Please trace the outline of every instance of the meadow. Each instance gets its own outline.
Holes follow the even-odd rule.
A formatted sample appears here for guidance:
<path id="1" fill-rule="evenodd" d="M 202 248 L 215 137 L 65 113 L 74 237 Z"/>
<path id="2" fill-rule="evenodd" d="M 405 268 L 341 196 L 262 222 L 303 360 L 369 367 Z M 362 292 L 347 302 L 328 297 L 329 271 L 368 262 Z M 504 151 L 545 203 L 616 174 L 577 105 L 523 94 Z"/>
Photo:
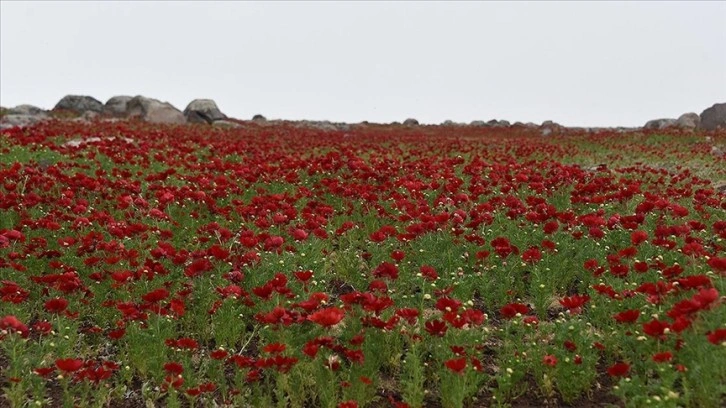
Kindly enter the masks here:
<path id="1" fill-rule="evenodd" d="M 222 129 L 204 125 L 167 126 L 125 121 L 84 123 L 54 120 L 26 129 L 13 128 L 0 133 L 0 385 L 4 394 L 0 407 L 99 407 L 454 407 L 533 406 L 722 407 L 726 398 L 726 318 L 722 296 L 726 288 L 726 132 L 640 131 L 632 132 L 565 130 L 547 137 L 524 127 L 359 125 L 340 132 L 280 124 L 243 122 L 240 128 Z"/>

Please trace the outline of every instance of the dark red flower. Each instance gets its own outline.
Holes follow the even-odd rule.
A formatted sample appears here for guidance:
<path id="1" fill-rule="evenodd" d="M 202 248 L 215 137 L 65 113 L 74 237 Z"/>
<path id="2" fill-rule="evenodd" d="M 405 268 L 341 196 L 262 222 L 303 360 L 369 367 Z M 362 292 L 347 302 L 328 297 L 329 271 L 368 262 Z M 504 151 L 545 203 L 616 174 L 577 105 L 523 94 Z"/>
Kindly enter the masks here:
<path id="1" fill-rule="evenodd" d="M 445 322 L 440 320 L 433 320 L 425 323 L 425 329 L 430 335 L 434 336 L 443 337 L 446 332 L 448 328 Z"/>
<path id="2" fill-rule="evenodd" d="M 164 288 L 160 288 L 143 295 L 142 298 L 143 300 L 150 303 L 155 303 L 165 299 L 169 296 L 169 291 Z"/>
<path id="3" fill-rule="evenodd" d="M 434 281 L 438 279 L 438 275 L 435 269 L 431 266 L 427 265 L 424 265 L 420 267 L 420 272 L 422 276 L 426 279 L 430 281 Z"/>
<path id="4" fill-rule="evenodd" d="M 62 298 L 54 298 L 45 302 L 44 306 L 47 312 L 58 314 L 61 313 L 67 309 L 69 303 L 66 299 Z"/>
<path id="5" fill-rule="evenodd" d="M 665 333 L 665 329 L 669 329 L 669 325 L 666 322 L 655 319 L 651 321 L 643 324 L 643 329 L 644 333 L 650 336 L 655 337 L 660 337 Z"/>
<path id="6" fill-rule="evenodd" d="M 387 262 L 382 262 L 373 272 L 373 277 L 380 278 L 385 277 L 394 280 L 398 278 L 399 271 L 397 266 L 391 263 Z"/>
<path id="7" fill-rule="evenodd" d="M 632 323 L 636 321 L 640 315 L 640 311 L 636 309 L 631 309 L 616 314 L 613 316 L 615 320 L 621 323 Z"/>
<path id="8" fill-rule="evenodd" d="M 726 329 L 720 328 L 713 331 L 707 333 L 707 337 L 709 342 L 715 345 L 720 345 L 725 342 L 726 342 Z"/>
<path id="9" fill-rule="evenodd" d="M 630 365 L 624 362 L 618 362 L 611 366 L 607 370 L 608 374 L 613 377 L 623 377 L 627 376 L 630 370 Z"/>
<path id="10" fill-rule="evenodd" d="M 21 337 L 26 338 L 29 332 L 28 327 L 13 315 L 7 315 L 0 319 L 0 330 L 6 330 L 10 332 L 15 332 L 20 333 Z"/>
<path id="11" fill-rule="evenodd" d="M 572 314 L 579 314 L 583 305 L 591 298 L 587 295 L 574 295 L 569 297 L 565 297 L 558 302 Z"/>
<path id="12" fill-rule="evenodd" d="M 554 367 L 556 366 L 558 361 L 555 355 L 548 354 L 543 357 L 543 364 L 548 365 L 546 366 Z"/>
<path id="13" fill-rule="evenodd" d="M 671 361 L 673 356 L 671 352 L 667 351 L 665 352 L 657 353 L 652 356 L 652 360 L 655 362 L 659 363 L 663 362 L 667 362 Z"/>
<path id="14" fill-rule="evenodd" d="M 529 312 L 529 308 L 527 305 L 519 303 L 511 303 L 504 306 L 500 309 L 500 313 L 504 318 L 509 319 L 516 317 L 517 314 L 521 314 L 523 315 Z"/>
<path id="15" fill-rule="evenodd" d="M 647 232 L 638 230 L 631 233 L 631 243 L 636 246 L 644 242 L 648 239 L 648 235 Z"/>
<path id="16" fill-rule="evenodd" d="M 83 367 L 84 361 L 80 359 L 75 359 L 69 358 L 67 359 L 57 359 L 55 362 L 56 367 L 60 370 L 67 373 L 77 371 Z"/>
<path id="17" fill-rule="evenodd" d="M 460 358 L 447 360 L 444 364 L 448 369 L 457 374 L 461 374 L 466 367 L 467 363 L 467 359 L 465 356 Z"/>
<path id="18" fill-rule="evenodd" d="M 345 312 L 343 309 L 336 307 L 328 307 L 320 310 L 310 315 L 307 319 L 324 327 L 328 327 L 333 326 L 339 323 L 345 316 Z"/>

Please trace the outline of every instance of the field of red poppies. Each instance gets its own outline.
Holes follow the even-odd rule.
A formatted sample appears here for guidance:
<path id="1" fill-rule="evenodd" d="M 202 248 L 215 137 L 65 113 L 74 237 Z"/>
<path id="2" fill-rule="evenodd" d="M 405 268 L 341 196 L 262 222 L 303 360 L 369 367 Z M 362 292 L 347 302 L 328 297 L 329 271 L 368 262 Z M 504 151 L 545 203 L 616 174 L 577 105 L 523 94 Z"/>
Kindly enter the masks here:
<path id="1" fill-rule="evenodd" d="M 165 126 L 131 122 L 50 121 L 28 129 L 8 129 L 0 135 L 0 361 L 1 406 L 334 407 L 646 406 L 663 407 L 721 407 L 726 397 L 726 319 L 722 296 L 726 288 L 726 163 L 726 133 L 567 131 L 546 138 L 527 128 L 360 125 L 346 131 L 324 131 L 287 124 L 268 125 L 245 122 L 240 129 L 220 129 L 205 125 Z"/>

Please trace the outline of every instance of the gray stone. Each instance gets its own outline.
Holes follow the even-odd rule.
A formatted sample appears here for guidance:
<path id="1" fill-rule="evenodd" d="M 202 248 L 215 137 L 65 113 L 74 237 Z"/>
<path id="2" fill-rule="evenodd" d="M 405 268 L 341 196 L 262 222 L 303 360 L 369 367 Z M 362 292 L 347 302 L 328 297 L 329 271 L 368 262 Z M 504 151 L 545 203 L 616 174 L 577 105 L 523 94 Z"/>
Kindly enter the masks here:
<path id="1" fill-rule="evenodd" d="M 662 118 L 658 119 L 651 120 L 646 123 L 643 128 L 651 130 L 661 130 L 676 125 L 676 119 L 666 118 Z"/>
<path id="2" fill-rule="evenodd" d="M 697 114 L 692 112 L 690 113 L 686 113 L 680 116 L 677 120 L 675 125 L 680 128 L 688 130 L 693 130 L 697 129 L 700 125 L 700 116 Z"/>
<path id="3" fill-rule="evenodd" d="M 263 122 L 267 121 L 266 117 L 260 114 L 257 114 L 253 116 L 252 121 L 259 122 Z"/>
<path id="4" fill-rule="evenodd" d="M 542 129 L 541 128 L 541 132 L 542 136 L 548 136 L 552 134 L 553 132 L 552 128 L 546 127 Z"/>
<path id="5" fill-rule="evenodd" d="M 416 119 L 412 118 L 407 118 L 403 123 L 403 125 L 408 126 L 415 126 L 419 125 L 419 123 Z"/>
<path id="6" fill-rule="evenodd" d="M 183 113 L 189 123 L 212 123 L 218 120 L 223 120 L 228 117 L 220 111 L 215 101 L 208 99 L 195 99 L 187 105 Z"/>
<path id="7" fill-rule="evenodd" d="M 490 125 L 486 122 L 479 120 L 475 120 L 471 122 L 470 121 L 470 126 L 479 127 L 489 127 Z"/>
<path id="8" fill-rule="evenodd" d="M 0 120 L 0 130 L 12 128 L 17 127 L 25 127 L 32 126 L 43 121 L 48 119 L 48 116 L 44 114 L 31 115 L 15 114 L 8 114 L 1 117 Z"/>
<path id="9" fill-rule="evenodd" d="M 153 123 L 182 124 L 187 123 L 183 113 L 167 102 L 162 102 L 158 100 L 141 96 L 136 96 L 127 102 L 128 117 L 137 117 L 147 122 Z"/>
<path id="10" fill-rule="evenodd" d="M 134 97 L 123 95 L 111 97 L 106 103 L 103 108 L 103 113 L 108 115 L 115 116 L 119 117 L 126 116 L 127 112 L 127 103 Z"/>
<path id="11" fill-rule="evenodd" d="M 94 111 L 86 111 L 78 117 L 73 119 L 73 121 L 81 122 L 85 123 L 89 123 L 99 118 L 100 114 Z"/>
<path id="12" fill-rule="evenodd" d="M 726 103 L 717 103 L 711 107 L 706 109 L 701 113 L 700 118 L 700 128 L 707 130 L 714 130 L 720 128 L 726 128 Z"/>
<path id="13" fill-rule="evenodd" d="M 487 124 L 492 127 L 510 127 L 511 125 L 509 121 L 505 120 L 496 120 L 494 119 L 489 121 L 488 120 Z"/>
<path id="14" fill-rule="evenodd" d="M 35 106 L 27 104 L 23 104 L 6 110 L 6 114 L 23 115 L 36 115 L 45 114 L 44 110 Z"/>
<path id="15" fill-rule="evenodd" d="M 79 114 L 88 111 L 103 112 L 103 103 L 90 96 L 80 95 L 66 95 L 55 105 L 54 110 L 65 110 L 75 112 Z"/>
<path id="16" fill-rule="evenodd" d="M 212 123 L 213 127 L 228 128 L 240 128 L 243 126 L 242 125 L 236 122 L 228 120 L 217 120 Z"/>

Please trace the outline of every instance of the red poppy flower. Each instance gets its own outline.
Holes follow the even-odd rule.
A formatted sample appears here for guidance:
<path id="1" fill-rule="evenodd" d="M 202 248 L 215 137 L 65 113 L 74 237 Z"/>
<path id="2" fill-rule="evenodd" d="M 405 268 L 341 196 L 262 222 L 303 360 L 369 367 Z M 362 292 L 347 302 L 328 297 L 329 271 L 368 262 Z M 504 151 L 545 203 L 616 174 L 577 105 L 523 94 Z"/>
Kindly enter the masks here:
<path id="1" fill-rule="evenodd" d="M 460 358 L 447 360 L 444 364 L 448 369 L 457 374 L 461 374 L 466 367 L 467 363 L 467 359 L 465 356 Z"/>
<path id="2" fill-rule="evenodd" d="M 324 327 L 329 327 L 338 324 L 345 316 L 345 311 L 337 307 L 328 307 L 320 310 L 308 316 L 308 320 L 318 324 Z"/>
<path id="3" fill-rule="evenodd" d="M 615 320 L 621 323 L 632 323 L 636 321 L 640 315 L 640 311 L 636 309 L 631 309 L 616 314 L 614 317 Z"/>
<path id="4" fill-rule="evenodd" d="M 667 351 L 665 352 L 657 353 L 652 356 L 652 360 L 655 362 L 659 363 L 663 362 L 667 362 L 671 361 L 673 356 L 671 352 Z"/>
<path id="5" fill-rule="evenodd" d="M 281 343 L 273 343 L 266 345 L 263 349 L 264 352 L 272 354 L 276 354 L 284 352 L 286 349 L 286 345 Z"/>
<path id="6" fill-rule="evenodd" d="M 554 367 L 556 366 L 558 361 L 555 355 L 548 354 L 543 357 L 543 364 L 548 365 L 546 366 Z"/>
<path id="7" fill-rule="evenodd" d="M 707 337 L 709 342 L 715 345 L 719 345 L 725 342 L 726 342 L 726 329 L 720 328 L 715 330 L 708 333 L 707 332 Z"/>
<path id="8" fill-rule="evenodd" d="M 636 246 L 644 242 L 648 239 L 648 235 L 647 232 L 638 230 L 631 233 L 631 243 Z"/>
<path id="9" fill-rule="evenodd" d="M 225 359 L 228 355 L 229 354 L 226 350 L 220 349 L 213 350 L 215 351 L 210 352 L 210 357 L 215 360 L 221 360 Z"/>
<path id="10" fill-rule="evenodd" d="M 49 300 L 45 302 L 44 306 L 46 310 L 51 313 L 59 314 L 66 310 L 69 302 L 65 299 L 61 298 L 55 298 Z"/>
<path id="11" fill-rule="evenodd" d="M 606 370 L 608 374 L 613 377 L 623 377 L 627 376 L 630 370 L 630 365 L 624 362 L 618 362 L 613 365 Z"/>
<path id="12" fill-rule="evenodd" d="M 399 271 L 397 266 L 388 262 L 382 262 L 373 272 L 373 277 L 380 278 L 385 277 L 394 280 L 398 278 Z"/>
<path id="13" fill-rule="evenodd" d="M 146 294 L 141 297 L 145 302 L 154 303 L 158 302 L 165 299 L 169 296 L 169 291 L 164 288 L 160 288 Z"/>
<path id="14" fill-rule="evenodd" d="M 591 298 L 587 295 L 574 295 L 570 297 L 565 297 L 558 302 L 572 314 L 579 314 L 583 305 Z"/>
<path id="15" fill-rule="evenodd" d="M 669 328 L 669 326 L 666 322 L 655 319 L 651 321 L 643 324 L 643 329 L 644 333 L 650 336 L 655 337 L 659 337 L 665 333 L 665 329 Z"/>
<path id="16" fill-rule="evenodd" d="M 504 318 L 509 319 L 516 317 L 517 314 L 525 314 L 529 312 L 529 308 L 527 305 L 519 303 L 511 303 L 504 306 L 500 309 L 500 313 Z"/>
<path id="17" fill-rule="evenodd" d="M 445 322 L 440 320 L 433 320 L 425 323 L 425 329 L 430 335 L 434 336 L 443 337 L 446 332 L 448 328 Z"/>
<path id="18" fill-rule="evenodd" d="M 84 361 L 80 359 L 74 359 L 70 358 L 68 359 L 57 359 L 55 362 L 56 367 L 60 370 L 67 373 L 77 371 L 83 367 Z"/>
<path id="19" fill-rule="evenodd" d="M 438 275 L 435 269 L 431 266 L 427 265 L 424 265 L 420 267 L 420 272 L 422 276 L 426 279 L 430 281 L 434 281 L 438 279 Z"/>
<path id="20" fill-rule="evenodd" d="M 19 333 L 23 338 L 27 337 L 29 332 L 28 327 L 13 315 L 7 315 L 0 319 L 0 330 L 6 330 L 10 332 L 15 332 Z"/>

